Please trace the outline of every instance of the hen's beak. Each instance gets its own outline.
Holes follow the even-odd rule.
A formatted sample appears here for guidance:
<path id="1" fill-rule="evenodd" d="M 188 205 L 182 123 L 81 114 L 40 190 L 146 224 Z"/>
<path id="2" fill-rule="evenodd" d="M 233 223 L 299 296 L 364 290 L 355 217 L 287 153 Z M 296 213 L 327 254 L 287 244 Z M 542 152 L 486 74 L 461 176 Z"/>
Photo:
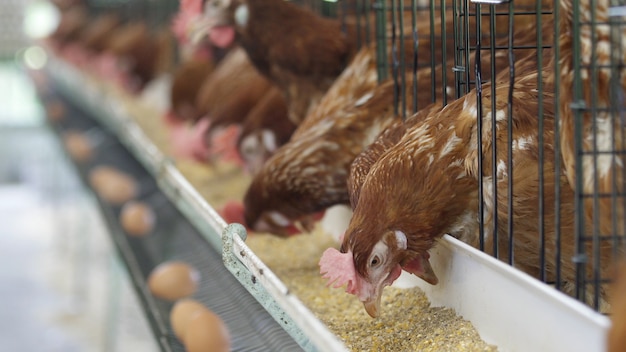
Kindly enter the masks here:
<path id="1" fill-rule="evenodd" d="M 400 265 L 396 265 L 390 272 L 386 278 L 374 286 L 369 286 L 369 290 L 366 289 L 367 285 L 362 283 L 360 288 L 362 291 L 362 296 L 359 297 L 363 303 L 366 311 L 372 318 L 378 318 L 380 311 L 380 306 L 382 294 L 385 287 L 390 285 L 400 276 L 402 269 Z"/>
<path id="2" fill-rule="evenodd" d="M 364 301 L 363 303 L 366 311 L 372 318 L 377 318 L 379 315 L 380 309 L 380 305 L 382 293 L 381 291 L 376 297 L 377 298 L 368 301 Z"/>
<path id="3" fill-rule="evenodd" d="M 312 232 L 314 230 L 316 221 L 315 220 L 313 216 L 309 215 L 308 215 L 301 218 L 296 222 L 296 226 L 301 232 L 308 233 Z"/>

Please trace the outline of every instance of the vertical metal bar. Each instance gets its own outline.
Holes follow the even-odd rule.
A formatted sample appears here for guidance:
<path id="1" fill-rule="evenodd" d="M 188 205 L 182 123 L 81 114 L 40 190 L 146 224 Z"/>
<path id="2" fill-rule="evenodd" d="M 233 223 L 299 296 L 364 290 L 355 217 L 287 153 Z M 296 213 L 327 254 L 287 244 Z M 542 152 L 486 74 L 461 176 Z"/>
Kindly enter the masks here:
<path id="1" fill-rule="evenodd" d="M 618 221 L 621 211 L 626 210 L 626 198 L 621 194 L 626 188 L 626 178 L 622 176 L 621 185 L 621 191 L 619 185 L 618 174 L 616 165 L 619 162 L 617 156 L 618 152 L 623 153 L 626 149 L 624 142 L 623 129 L 617 128 L 613 128 L 613 132 L 611 138 L 611 146 L 616 152 L 612 154 L 611 164 L 613 165 L 612 171 L 613 185 L 611 210 L 613 211 L 612 222 L 612 260 L 620 260 L 620 251 L 624 249 L 624 243 L 620 241 L 620 237 L 625 235 L 624 230 L 624 226 L 619 227 Z M 621 87 L 619 76 L 624 64 L 621 60 L 623 57 L 623 49 L 621 43 L 621 37 L 623 21 L 623 17 L 620 17 L 616 20 L 611 18 L 610 24 L 611 60 L 611 122 L 613 126 L 622 126 L 624 123 L 624 93 Z M 622 146 L 617 146 L 617 133 L 621 133 Z M 620 6 L 619 1 L 613 0 L 611 6 Z M 618 197 L 622 198 L 621 209 L 618 203 Z"/>
<path id="2" fill-rule="evenodd" d="M 507 188 L 508 210 L 507 229 L 509 242 L 508 245 L 508 262 L 511 266 L 514 262 L 514 229 L 513 222 L 514 218 L 513 195 L 513 134 L 512 118 L 513 116 L 513 103 L 512 105 L 515 77 L 515 58 L 513 49 L 514 45 L 514 9 L 513 2 L 509 2 L 508 35 L 508 48 L 509 70 L 510 79 L 509 83 L 507 113 L 508 120 L 507 127 L 507 159 L 508 181 Z M 491 79 L 495 82 L 495 77 Z"/>
<path id="3" fill-rule="evenodd" d="M 470 24 L 469 17 L 470 19 L 469 6 L 469 1 L 465 0 L 463 12 L 464 12 L 464 38 L 465 56 L 464 65 L 466 74 L 464 92 L 463 90 L 460 94 L 466 95 L 470 90 L 471 75 L 470 64 L 471 60 L 470 59 L 471 54 L 470 51 Z M 475 53 L 478 55 L 478 51 Z"/>
<path id="4" fill-rule="evenodd" d="M 412 16 L 411 15 L 412 25 L 413 53 L 412 64 L 413 65 L 412 70 L 413 81 L 412 88 L 412 99 L 413 107 L 412 112 L 415 113 L 418 111 L 417 96 L 418 92 L 417 91 L 417 77 L 418 55 L 419 45 L 417 29 L 416 25 L 417 19 L 416 20 L 417 12 L 417 0 L 411 0 Z"/>
<path id="5" fill-rule="evenodd" d="M 490 72 L 491 108 L 492 143 L 492 154 L 491 156 L 492 172 L 491 176 L 492 180 L 492 191 L 494 215 L 492 219 L 493 256 L 496 258 L 500 258 L 498 244 L 498 218 L 497 214 L 498 204 L 498 186 L 497 167 L 498 163 L 497 150 L 497 109 L 496 102 L 497 98 L 496 93 L 496 86 L 495 77 L 496 73 L 495 64 L 495 34 L 497 31 L 495 17 L 495 6 L 490 4 L 489 8 L 490 28 L 489 42 L 490 56 Z M 482 36 L 482 30 L 477 33 L 477 36 Z"/>
<path id="6" fill-rule="evenodd" d="M 392 36 L 391 40 L 392 50 L 392 73 L 394 84 L 394 114 L 397 116 L 399 113 L 400 92 L 399 75 L 398 49 L 397 46 L 397 12 L 397 0 L 392 0 L 391 10 L 392 12 Z"/>
<path id="7" fill-rule="evenodd" d="M 406 75 L 406 64 L 405 45 L 404 22 L 404 0 L 399 0 L 398 9 L 397 13 L 399 17 L 399 32 L 400 30 L 399 43 L 400 48 L 399 51 L 399 66 L 400 82 L 401 86 L 400 90 L 401 100 L 401 105 L 402 109 L 401 113 L 403 121 L 407 120 L 406 119 L 407 113 L 407 108 Z"/>
<path id="8" fill-rule="evenodd" d="M 583 197 L 583 179 L 582 161 L 583 157 L 581 148 L 582 140 L 582 115 L 581 110 L 585 105 L 582 94 L 581 65 L 580 55 L 581 51 L 580 34 L 580 5 L 578 0 L 573 0 L 572 13 L 572 51 L 573 71 L 574 77 L 572 111 L 574 122 L 575 157 L 576 161 L 575 168 L 576 179 L 575 186 L 575 222 L 576 254 L 574 260 L 576 268 L 576 296 L 579 300 L 584 301 L 585 293 L 585 268 L 587 260 L 584 247 L 585 225 L 585 215 Z"/>
<path id="9" fill-rule="evenodd" d="M 495 77 L 497 73 L 495 64 L 496 52 L 496 36 L 498 32 L 496 21 L 496 10 L 495 5 L 489 5 L 489 9 L 490 31 L 489 36 L 490 44 L 489 42 L 490 56 L 490 82 L 492 82 L 491 87 L 492 96 L 496 97 L 495 96 L 496 86 Z M 495 108 L 495 101 L 496 100 L 492 99 L 492 107 Z M 478 33 L 479 36 L 483 33 Z M 509 35 L 513 35 L 510 32 Z"/>
<path id="10" fill-rule="evenodd" d="M 626 125 L 626 106 L 624 94 L 625 94 L 619 78 L 622 76 L 617 74 L 611 75 L 615 80 L 615 88 L 613 91 L 618 93 L 620 98 L 615 100 L 619 113 L 617 126 L 621 126 L 620 130 L 622 142 L 621 149 L 622 152 L 626 151 L 626 139 L 624 135 L 624 128 Z M 623 72 L 625 63 L 624 60 L 624 47 L 622 44 L 622 36 L 624 32 L 624 28 L 625 24 L 623 16 L 614 22 L 616 22 L 614 26 L 617 32 L 616 39 L 610 42 L 612 43 L 616 43 L 617 49 L 612 50 L 613 56 L 619 58 L 618 62 L 613 66 L 617 69 L 619 68 L 620 73 Z M 620 191 L 620 197 L 622 197 L 622 211 L 626 211 L 626 196 L 623 194 L 626 189 L 626 178 L 623 172 L 622 174 L 622 187 Z M 626 233 L 621 233 L 619 236 L 622 242 L 616 247 L 623 251 L 626 251 Z M 622 231 L 626 230 L 626 216 L 622 215 Z M 624 0 L 616 0 L 618 6 L 626 6 Z M 624 159 L 624 154 L 622 154 L 622 162 Z"/>
<path id="11" fill-rule="evenodd" d="M 556 59 L 554 60 L 554 114 L 554 147 L 555 151 L 554 156 L 554 170 L 555 198 L 554 204 L 555 222 L 555 242 L 556 247 L 555 258 L 555 281 L 554 285 L 557 290 L 561 290 L 561 212 L 560 199 L 561 194 L 560 185 L 561 171 L 560 126 L 560 74 L 561 70 L 560 65 L 560 23 L 561 19 L 560 12 L 560 0 L 554 0 L 553 9 L 554 26 L 553 55 Z"/>
<path id="12" fill-rule="evenodd" d="M 366 31 L 365 36 L 365 40 L 367 44 L 371 43 L 371 35 L 370 37 L 371 29 L 370 17 L 371 5 L 370 0 L 363 0 L 364 2 L 364 7 L 365 27 Z"/>
<path id="13" fill-rule="evenodd" d="M 435 65 L 436 67 L 435 58 L 435 1 L 431 0 L 430 3 L 430 45 L 431 55 L 430 59 L 431 73 L 431 83 L 432 81 L 431 90 L 431 95 L 433 103 L 437 101 L 436 94 L 437 85 L 436 84 L 436 76 Z"/>
<path id="14" fill-rule="evenodd" d="M 598 157 L 599 157 L 597 140 L 598 128 L 597 124 L 598 106 L 598 92 L 597 88 L 598 80 L 598 69 L 596 64 L 597 56 L 597 34 L 596 7 L 595 0 L 590 0 L 591 29 L 592 37 L 590 69 L 591 69 L 591 104 L 590 111 L 592 118 L 592 130 L 593 135 L 592 142 L 593 174 L 593 235 L 592 239 L 593 267 L 593 286 L 594 296 L 593 305 L 595 309 L 599 309 L 600 279 L 600 253 L 600 237 L 601 233 L 599 221 L 599 193 L 600 195 L 598 164 Z"/>
<path id="15" fill-rule="evenodd" d="M 357 46 L 360 47 L 363 45 L 362 30 L 362 19 L 361 19 L 363 11 L 362 8 L 362 1 L 358 0 L 356 0 L 355 3 L 355 14 L 356 20 L 357 42 Z M 341 0 L 344 2 L 342 3 L 347 3 L 347 1 L 345 0 Z"/>
<path id="16" fill-rule="evenodd" d="M 617 193 L 619 190 L 617 181 L 618 175 L 616 166 L 617 161 L 616 128 L 613 128 L 611 135 L 611 147 L 614 152 L 611 155 L 612 174 L 611 197 L 611 207 L 612 215 L 611 220 L 612 235 L 611 233 L 612 249 L 612 260 L 618 260 L 619 246 L 617 239 L 618 230 L 617 225 L 618 212 L 617 199 Z M 616 39 L 615 24 L 610 17 L 610 24 L 609 35 L 611 46 L 610 50 L 611 54 L 610 65 L 611 69 L 610 110 L 611 115 L 610 119 L 612 126 L 619 126 L 618 113 L 619 106 L 621 106 L 619 94 L 622 94 L 617 77 L 619 77 L 619 73 L 616 69 L 617 65 L 615 52 L 619 49 L 612 47 Z M 611 1 L 611 6 L 614 6 L 614 1 Z"/>
<path id="17" fill-rule="evenodd" d="M 479 248 L 484 251 L 485 247 L 484 216 L 484 204 L 483 169 L 482 132 L 483 123 L 482 118 L 483 114 L 482 99 L 481 57 L 481 36 L 477 34 L 476 39 L 475 71 L 476 87 L 477 111 L 477 143 L 478 165 L 478 170 L 479 202 L 478 206 L 479 226 Z M 476 33 L 480 34 L 480 5 L 476 4 L 477 21 L 476 22 Z"/>
<path id="18" fill-rule="evenodd" d="M 346 18 L 348 10 L 348 6 L 347 1 L 343 0 L 345 1 L 341 1 L 341 9 L 340 13 L 341 29 L 342 33 L 346 33 L 347 29 Z M 360 45 L 360 33 L 359 29 L 360 29 L 357 22 L 357 45 L 361 46 Z M 323 6 L 323 2 L 319 2 L 320 6 Z"/>
<path id="19" fill-rule="evenodd" d="M 463 28 L 459 24 L 459 6 L 460 0 L 452 0 L 453 22 L 453 27 L 454 31 L 453 36 L 453 44 L 455 49 L 454 54 L 454 61 L 452 69 L 454 73 L 454 77 L 455 97 L 458 98 L 461 82 L 460 76 L 463 71 L 459 70 L 463 49 L 460 44 L 463 33 Z"/>
<path id="20" fill-rule="evenodd" d="M 447 57 L 446 53 L 447 43 L 446 18 L 446 11 L 447 9 L 446 4 L 446 0 L 441 0 L 441 41 L 442 59 L 442 63 L 444 66 L 447 61 Z M 442 68 L 442 102 L 444 106 L 447 105 L 447 70 Z"/>
<path id="21" fill-rule="evenodd" d="M 377 0 L 375 7 L 376 15 L 376 27 L 377 59 L 378 79 L 379 83 L 387 79 L 388 75 L 389 66 L 387 53 L 386 18 L 387 14 L 386 5 L 386 0 Z"/>
<path id="22" fill-rule="evenodd" d="M 454 43 L 455 51 L 453 71 L 455 74 L 455 98 L 459 98 L 467 93 L 468 78 L 471 70 L 470 69 L 468 60 L 469 56 L 469 47 L 467 44 L 469 30 L 468 25 L 468 17 L 466 8 L 469 6 L 469 1 L 461 0 L 453 0 L 453 23 L 455 31 L 454 36 Z"/>
<path id="23" fill-rule="evenodd" d="M 626 151 L 626 139 L 624 135 L 624 128 L 626 124 L 626 111 L 625 94 L 619 79 L 620 75 L 616 74 L 612 76 L 615 80 L 615 92 L 619 92 L 620 96 L 616 101 L 618 109 L 620 112 L 618 123 L 617 125 L 621 127 L 620 131 L 622 139 L 622 144 L 621 146 L 622 152 Z M 620 73 L 623 72 L 625 63 L 624 60 L 624 47 L 622 44 L 622 33 L 624 33 L 624 25 L 625 27 L 624 17 L 621 17 L 615 21 L 615 27 L 617 27 L 617 38 L 611 43 L 617 43 L 617 50 L 613 50 L 613 55 L 618 57 L 619 61 L 615 66 L 616 70 L 619 66 Z M 626 189 L 626 177 L 622 172 L 622 186 L 620 194 L 622 198 L 622 211 L 626 211 L 626 197 L 623 193 Z M 619 234 L 621 241 L 619 249 L 626 251 L 626 233 Z M 626 230 L 626 216 L 622 215 L 622 231 Z M 619 6 L 626 6 L 624 0 L 616 0 Z M 624 154 L 622 154 L 622 162 L 624 159 Z"/>
<path id="24" fill-rule="evenodd" d="M 541 6 L 541 1 L 536 1 L 536 19 L 537 23 L 536 28 L 536 55 L 538 67 L 537 75 L 538 103 L 538 138 L 539 152 L 538 171 L 539 182 L 538 197 L 538 226 L 540 242 L 540 249 L 539 262 L 540 267 L 539 280 L 546 281 L 547 274 L 546 255 L 546 243 L 545 228 L 544 224 L 545 220 L 545 205 L 544 201 L 545 191 L 544 166 L 545 157 L 544 152 L 544 128 L 543 105 L 543 96 L 544 84 L 542 76 L 543 62 L 543 40 Z"/>

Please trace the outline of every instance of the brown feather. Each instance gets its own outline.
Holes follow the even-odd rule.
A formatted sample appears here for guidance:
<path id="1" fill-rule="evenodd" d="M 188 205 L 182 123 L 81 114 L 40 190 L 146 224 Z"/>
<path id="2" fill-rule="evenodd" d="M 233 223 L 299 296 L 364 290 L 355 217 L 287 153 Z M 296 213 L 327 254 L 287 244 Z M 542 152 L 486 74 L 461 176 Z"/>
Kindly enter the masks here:
<path id="1" fill-rule="evenodd" d="M 245 98 L 245 94 L 241 96 L 240 92 L 245 91 L 245 93 L 254 93 L 258 100 L 260 91 L 267 90 L 270 86 L 265 78 L 261 76 L 249 60 L 245 52 L 240 48 L 233 48 L 224 59 L 220 61 L 214 71 L 203 84 L 197 98 L 196 104 L 201 116 L 207 116 L 212 121 L 220 121 L 219 124 L 229 124 L 228 119 L 233 119 L 233 122 L 238 122 L 245 117 L 250 107 L 251 102 L 245 102 L 245 106 L 241 106 L 242 111 L 238 112 L 232 110 L 238 108 L 236 99 L 239 97 Z"/>
<path id="2" fill-rule="evenodd" d="M 200 118 L 200 112 L 196 105 L 197 96 L 203 84 L 215 68 L 212 60 L 196 58 L 192 58 L 184 62 L 178 67 L 174 73 L 170 95 L 170 101 L 171 109 L 180 119 L 194 121 Z"/>
<path id="3" fill-rule="evenodd" d="M 248 171 L 255 175 L 268 158 L 276 152 L 266 146 L 264 140 L 264 133 L 271 133 L 276 147 L 277 148 L 287 143 L 297 126 L 288 118 L 287 104 L 281 91 L 276 87 L 272 87 L 254 107 L 248 114 L 242 124 L 242 129 L 237 143 L 239 151 L 246 164 Z M 255 139 L 254 145 L 244 145 L 251 138 Z M 251 147 L 254 150 L 246 150 Z"/>
<path id="4" fill-rule="evenodd" d="M 151 80 L 159 74 L 164 72 L 172 66 L 173 47 L 171 46 L 174 39 L 169 30 L 161 30 L 153 34 L 144 21 L 133 21 L 115 29 L 115 30 L 107 40 L 104 51 L 115 56 L 124 63 L 125 69 L 137 83 L 137 89 L 140 90 Z"/>
<path id="5" fill-rule="evenodd" d="M 275 211 L 294 221 L 301 219 L 335 204 L 350 204 L 347 181 L 351 164 L 360 152 L 376 139 L 377 135 L 399 118 L 394 109 L 394 80 L 388 80 L 380 85 L 376 84 L 376 73 L 375 46 L 363 48 L 334 84 L 323 99 L 299 126 L 289 142 L 268 160 L 260 172 L 254 177 L 244 199 L 247 226 L 253 227 L 261 219 L 267 223 L 273 223 L 265 214 Z M 417 106 L 427 106 L 435 99 L 431 95 L 432 78 L 430 68 L 417 70 Z M 503 68 L 509 63 L 506 55 L 496 55 L 496 67 Z M 430 46 L 428 41 L 419 41 L 421 53 L 429 53 Z M 442 87 L 441 70 L 439 66 L 434 78 L 437 86 Z M 407 39 L 405 54 L 412 59 L 412 41 Z M 408 99 L 405 113 L 410 114 L 413 108 L 413 99 Z M 410 72 L 405 78 L 409 88 L 414 78 Z M 482 61 L 487 65 L 490 61 L 488 56 Z M 531 36 L 522 36 L 519 43 L 525 38 Z M 281 231 L 277 226 L 273 231 Z"/>
<path id="6" fill-rule="evenodd" d="M 536 88 L 537 77 L 535 57 L 531 56 L 516 62 L 516 77 L 512 102 L 513 115 L 507 118 L 508 71 L 497 77 L 495 101 L 497 128 L 491 126 L 491 84 L 484 84 L 482 101 L 483 115 L 482 147 L 483 179 L 479 180 L 476 119 L 477 97 L 475 90 L 410 128 L 398 143 L 386 151 L 371 167 L 362 184 L 352 220 L 344 238 L 342 250 L 354 252 L 355 268 L 360 275 L 367 276 L 369 253 L 388 231 L 400 230 L 408 236 L 408 251 L 394 251 L 394 259 L 401 263 L 424 253 L 434 245 L 434 239 L 448 233 L 474 246 L 478 246 L 478 198 L 479 182 L 484 183 L 484 215 L 485 251 L 494 255 L 493 232 L 497 230 L 499 258 L 508 262 L 509 235 L 507 226 L 508 212 L 508 157 L 507 122 L 510 118 L 513 124 L 513 222 L 515 254 L 513 265 L 535 277 L 540 276 L 539 206 L 539 174 L 538 124 L 539 94 Z M 542 93 L 544 153 L 543 175 L 544 191 L 542 195 L 545 204 L 555 204 L 554 144 L 554 102 L 550 52 L 545 50 L 543 76 L 546 82 Z M 574 194 L 567 184 L 566 176 L 561 176 L 559 182 L 561 193 L 559 202 L 561 245 L 559 249 L 562 258 L 571 258 L 575 255 L 574 222 Z M 545 237 L 546 281 L 556 280 L 556 255 L 555 210 L 553 206 L 546 206 L 543 211 Z M 564 290 L 570 294 L 577 277 L 573 261 L 565 260 L 560 263 Z M 498 166 L 491 164 L 493 130 L 496 134 Z M 497 178 L 497 208 L 494 208 L 492 182 L 494 171 Z M 600 252 L 605 259 L 611 252 L 610 246 L 601 244 Z M 493 228 L 494 216 L 499 220 L 497 229 Z M 609 266 L 603 265 L 602 272 Z"/>

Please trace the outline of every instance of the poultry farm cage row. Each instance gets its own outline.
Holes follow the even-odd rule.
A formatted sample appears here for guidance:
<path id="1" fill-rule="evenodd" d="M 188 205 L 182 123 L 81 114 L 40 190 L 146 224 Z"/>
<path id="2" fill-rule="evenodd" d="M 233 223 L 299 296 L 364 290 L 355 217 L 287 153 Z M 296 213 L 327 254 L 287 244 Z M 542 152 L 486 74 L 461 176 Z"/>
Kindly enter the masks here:
<path id="1" fill-rule="evenodd" d="M 480 139 L 491 138 L 490 142 L 478 143 L 478 197 L 480 231 L 476 247 L 516 267 L 519 242 L 536 241 L 533 263 L 523 263 L 529 274 L 589 304 L 596 309 L 601 309 L 604 286 L 609 280 L 607 268 L 620 255 L 626 228 L 623 213 L 626 202 L 622 169 L 623 142 L 624 13 L 623 1 L 590 0 L 558 1 L 520 0 L 497 4 L 491 1 L 402 1 L 343 0 L 338 2 L 302 1 L 297 2 L 324 15 L 355 22 L 360 30 L 359 44 L 377 42 L 378 81 L 394 80 L 395 113 L 404 120 L 429 104 L 446 105 L 462 97 L 475 100 L 473 113 L 484 117 L 477 120 Z M 178 1 L 87 1 L 90 11 L 118 10 L 130 17 L 142 16 L 155 25 L 167 23 L 178 8 Z M 537 178 L 537 186 L 523 202 L 534 202 L 534 213 L 516 207 L 517 185 L 523 183 L 515 175 L 517 149 L 536 148 L 536 168 L 527 176 Z M 535 135 L 517 138 L 514 123 L 498 125 L 507 130 L 503 135 L 488 132 L 500 121 L 513 121 L 518 111 L 531 109 L 527 112 L 537 117 Z M 534 83 L 533 103 L 516 104 L 517 84 L 527 79 Z M 535 226 L 518 226 L 520 221 L 536 222 Z M 498 216 L 488 215 L 487 205 L 498 212 Z"/>
<path id="2" fill-rule="evenodd" d="M 622 156 L 624 152 L 624 1 L 513 1 L 506 3 L 487 1 L 445 1 L 422 4 L 416 1 L 393 0 L 385 3 L 377 3 L 377 22 L 378 62 L 380 80 L 393 80 L 395 87 L 395 108 L 398 115 L 405 119 L 431 103 L 446 105 L 462 97 L 477 121 L 478 139 L 484 141 L 476 144 L 478 159 L 479 236 L 475 246 L 601 311 L 606 310 L 603 306 L 611 265 L 623 256 L 623 240 L 626 233 L 624 183 Z M 518 151 L 531 147 L 537 159 L 525 173 L 515 171 Z M 523 113 L 536 117 L 534 133 L 521 137 L 516 135 Z M 532 192 L 520 195 L 526 176 L 537 180 Z M 529 260 L 520 257 L 530 255 L 524 250 L 528 246 L 535 248 Z M 384 45 L 392 47 L 392 57 L 385 56 Z M 491 133 L 494 125 L 507 132 Z M 531 101 L 515 98 L 521 92 Z M 487 207 L 497 210 L 498 216 L 489 213 Z M 383 36 L 387 31 L 391 21 L 391 35 Z M 523 93 L 529 84 L 531 95 Z M 525 209 L 529 204 L 536 209 Z"/>
<path id="3" fill-rule="evenodd" d="M 478 236 L 466 240 L 472 246 L 510 265 L 499 271 L 513 277 L 516 268 L 548 284 L 603 312 L 604 285 L 609 281 L 608 268 L 621 254 L 621 239 L 626 231 L 623 222 L 623 176 L 621 172 L 621 135 L 623 40 L 622 7 L 603 1 L 541 1 L 523 0 L 501 4 L 488 4 L 466 1 L 342 1 L 335 2 L 303 1 L 297 3 L 315 11 L 357 25 L 359 45 L 375 44 L 379 84 L 392 86 L 396 119 L 414 121 L 426 107 L 440 115 L 462 115 L 476 124 L 477 138 L 471 140 L 477 156 L 475 168 L 475 189 L 467 189 L 476 199 Z M 87 1 L 89 10 L 100 13 L 113 10 L 130 18 L 148 18 L 154 29 L 169 27 L 171 18 L 177 10 L 177 1 Z M 263 278 L 263 269 L 257 272 L 240 264 L 239 249 L 245 247 L 237 236 L 243 230 L 224 224 L 222 219 L 213 232 L 220 233 L 235 255 L 224 250 L 224 263 L 241 275 L 253 274 L 253 278 Z M 433 251 L 433 266 L 459 266 L 459 255 L 448 255 L 460 246 L 446 236 Z M 194 196 L 188 196 L 197 206 L 190 213 L 206 213 L 205 205 Z M 281 283 L 276 295 L 293 298 Z M 308 346 L 304 334 L 295 328 L 296 339 Z M 327 331 L 313 324 L 302 318 L 312 331 Z M 223 244 L 217 237 L 206 236 L 217 248 Z M 485 266 L 484 258 L 474 255 L 472 259 Z M 300 319 L 297 309 L 289 312 L 296 321 Z M 246 251 L 247 262 L 255 255 Z M 194 224 L 199 228 L 206 227 L 202 222 Z M 553 296 L 547 304 L 555 304 Z"/>

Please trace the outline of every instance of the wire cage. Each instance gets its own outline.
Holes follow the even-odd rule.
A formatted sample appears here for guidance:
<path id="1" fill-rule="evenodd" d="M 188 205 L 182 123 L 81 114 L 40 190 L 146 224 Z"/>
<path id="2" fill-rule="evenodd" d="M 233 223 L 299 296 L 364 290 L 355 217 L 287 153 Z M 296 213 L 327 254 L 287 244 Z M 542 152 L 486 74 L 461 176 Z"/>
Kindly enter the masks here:
<path id="1" fill-rule="evenodd" d="M 462 98 L 474 103 L 478 137 L 478 180 L 477 185 L 479 234 L 475 246 L 603 312 L 607 311 L 606 300 L 606 285 L 610 280 L 611 265 L 623 252 L 622 242 L 626 234 L 623 162 L 624 146 L 624 19 L 624 0 L 563 0 L 559 1 L 521 0 L 506 2 L 456 0 L 423 2 L 417 1 L 389 0 L 372 3 L 376 17 L 379 81 L 394 80 L 397 112 L 403 119 L 425 107 L 423 101 L 445 105 Z M 521 136 L 520 117 L 523 113 L 532 115 L 533 132 Z M 524 149 L 532 153 L 532 163 L 524 162 Z M 391 57 L 384 54 L 387 47 L 391 47 Z"/>
<path id="2" fill-rule="evenodd" d="M 622 253 L 622 241 L 626 233 L 623 161 L 624 62 L 624 0 L 516 0 L 500 3 L 489 0 L 346 0 L 336 1 L 303 0 L 294 2 L 323 15 L 356 24 L 358 46 L 372 43 L 376 45 L 379 82 L 394 81 L 395 114 L 405 119 L 433 103 L 444 106 L 460 99 L 472 99 L 478 134 L 478 167 L 477 198 L 479 233 L 473 245 L 586 303 L 598 310 L 604 311 L 606 285 L 610 280 L 610 266 Z M 144 1 L 93 0 L 86 3 L 90 11 L 97 14 L 113 10 L 123 14 L 124 18 L 145 18 L 152 28 L 167 25 L 178 9 L 178 0 Z M 536 117 L 531 124 L 535 130 L 520 137 L 517 117 L 521 111 Z M 531 163 L 524 151 L 532 152 Z M 517 161 L 526 158 L 521 167 Z M 520 167 L 527 172 L 521 176 Z"/>

